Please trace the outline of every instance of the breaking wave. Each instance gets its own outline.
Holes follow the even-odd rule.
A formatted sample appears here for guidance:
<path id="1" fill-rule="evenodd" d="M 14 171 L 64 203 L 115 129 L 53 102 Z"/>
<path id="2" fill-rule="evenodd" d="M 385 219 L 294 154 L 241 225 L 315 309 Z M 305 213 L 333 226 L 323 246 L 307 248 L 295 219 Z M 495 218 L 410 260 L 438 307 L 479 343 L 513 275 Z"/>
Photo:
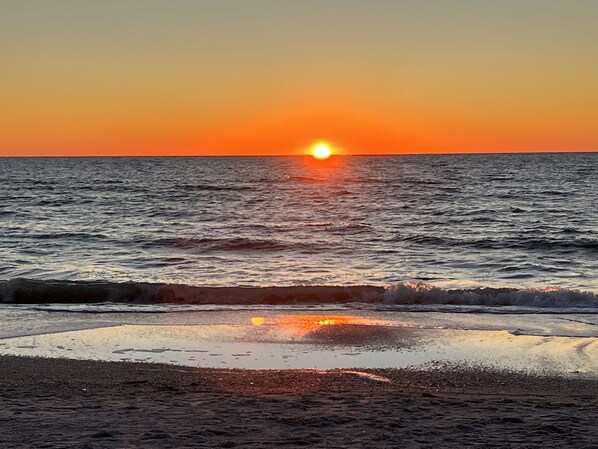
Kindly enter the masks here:
<path id="1" fill-rule="evenodd" d="M 595 293 L 576 290 L 564 289 L 556 287 L 521 289 L 509 288 L 496 288 L 482 287 L 467 289 L 444 289 L 427 283 L 408 281 L 402 283 L 386 286 L 382 301 L 391 304 L 439 304 L 462 305 L 507 306 L 513 306 L 547 308 L 598 308 L 598 297 Z"/>
<path id="2" fill-rule="evenodd" d="M 278 287 L 206 287 L 177 284 L 142 283 L 122 283 L 75 281 L 13 279 L 0 283 L 0 302 L 15 304 L 87 304 L 108 302 L 134 304 L 206 304 L 229 305 L 300 305 L 361 303 L 386 305 L 415 305 L 510 306 L 546 309 L 576 308 L 581 312 L 594 313 L 598 308 L 598 294 L 552 287 L 541 289 L 486 288 L 459 289 L 444 289 L 427 283 L 410 281 L 384 286 L 300 286 Z"/>

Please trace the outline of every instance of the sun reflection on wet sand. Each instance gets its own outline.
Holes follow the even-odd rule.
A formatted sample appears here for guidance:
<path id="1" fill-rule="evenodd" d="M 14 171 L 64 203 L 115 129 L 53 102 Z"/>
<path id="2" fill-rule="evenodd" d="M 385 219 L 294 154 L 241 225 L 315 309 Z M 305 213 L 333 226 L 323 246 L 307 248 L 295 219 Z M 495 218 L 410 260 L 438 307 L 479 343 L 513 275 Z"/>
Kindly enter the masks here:
<path id="1" fill-rule="evenodd" d="M 255 316 L 251 318 L 251 322 L 254 327 L 267 326 L 262 332 L 263 337 L 268 335 L 275 339 L 286 336 L 290 341 L 322 345 L 355 346 L 361 346 L 370 350 L 374 348 L 381 350 L 390 346 L 395 348 L 412 346 L 416 337 L 413 333 L 411 328 L 387 321 L 368 318 L 363 316 L 344 315 L 285 314 L 287 315 L 275 315 L 267 318 Z"/>
<path id="2" fill-rule="evenodd" d="M 300 337 L 304 336 L 313 332 L 324 326 L 348 326 L 352 325 L 363 326 L 390 326 L 392 323 L 380 320 L 376 320 L 361 316 L 343 315 L 317 315 L 295 314 L 289 314 L 285 315 L 277 315 L 267 318 L 255 316 L 250 319 L 254 326 L 261 326 L 266 324 L 288 332 Z"/>
<path id="3" fill-rule="evenodd" d="M 594 337 L 569 337 L 529 335 L 501 330 L 446 329 L 416 326 L 405 318 L 392 320 L 381 314 L 370 316 L 331 314 L 272 314 L 264 311 L 260 316 L 246 315 L 242 321 L 225 324 L 221 320 L 203 317 L 204 324 L 182 325 L 154 324 L 118 326 L 4 339 L 0 347 L 0 354 L 123 361 L 149 361 L 191 366 L 262 369 L 342 369 L 423 366 L 432 363 L 467 363 L 497 368 L 539 372 L 569 373 L 587 375 L 598 372 L 598 339 Z"/>

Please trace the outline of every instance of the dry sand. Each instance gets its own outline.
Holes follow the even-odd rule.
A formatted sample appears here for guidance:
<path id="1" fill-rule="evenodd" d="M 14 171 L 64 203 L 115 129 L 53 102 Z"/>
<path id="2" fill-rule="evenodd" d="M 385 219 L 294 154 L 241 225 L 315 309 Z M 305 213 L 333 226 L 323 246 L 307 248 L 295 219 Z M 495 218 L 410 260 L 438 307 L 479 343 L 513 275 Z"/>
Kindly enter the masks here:
<path id="1" fill-rule="evenodd" d="M 244 371 L 184 368 L 162 365 L 99 362 L 11 357 L 0 357 L 0 448 L 179 448 L 212 447 L 423 448 L 451 447 L 508 448 L 598 448 L 598 381 L 496 373 L 472 369 L 419 371 L 409 370 L 371 370 L 367 372 L 387 378 L 388 382 L 374 381 L 349 372 L 287 371 Z"/>

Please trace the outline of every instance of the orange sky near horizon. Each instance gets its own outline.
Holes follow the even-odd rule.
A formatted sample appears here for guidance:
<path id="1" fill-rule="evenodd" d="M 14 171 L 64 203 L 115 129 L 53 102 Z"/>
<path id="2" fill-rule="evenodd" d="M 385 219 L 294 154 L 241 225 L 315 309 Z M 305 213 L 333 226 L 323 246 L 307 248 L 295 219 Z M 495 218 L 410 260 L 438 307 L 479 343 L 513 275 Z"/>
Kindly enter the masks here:
<path id="1" fill-rule="evenodd" d="M 587 151 L 598 150 L 598 3 L 583 1 L 572 3 L 553 0 L 423 2 L 408 0 L 402 2 L 342 0 L 317 1 L 259 0 L 238 3 L 231 0 L 115 1 L 93 3 L 59 0 L 54 2 L 6 0 L 0 6 L 0 156 L 181 155 L 264 155 L 305 154 L 316 140 L 330 142 L 337 154 Z"/>

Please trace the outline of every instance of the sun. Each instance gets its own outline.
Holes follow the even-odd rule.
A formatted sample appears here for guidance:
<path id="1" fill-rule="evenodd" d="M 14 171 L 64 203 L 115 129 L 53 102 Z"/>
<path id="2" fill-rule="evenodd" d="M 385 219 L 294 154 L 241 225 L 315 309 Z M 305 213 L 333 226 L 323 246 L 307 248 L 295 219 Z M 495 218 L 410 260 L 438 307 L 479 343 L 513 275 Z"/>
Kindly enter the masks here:
<path id="1" fill-rule="evenodd" d="M 327 143 L 323 142 L 319 142 L 315 144 L 314 144 L 312 148 L 312 153 L 315 158 L 321 160 L 326 159 L 330 157 L 332 152 L 330 147 Z"/>

